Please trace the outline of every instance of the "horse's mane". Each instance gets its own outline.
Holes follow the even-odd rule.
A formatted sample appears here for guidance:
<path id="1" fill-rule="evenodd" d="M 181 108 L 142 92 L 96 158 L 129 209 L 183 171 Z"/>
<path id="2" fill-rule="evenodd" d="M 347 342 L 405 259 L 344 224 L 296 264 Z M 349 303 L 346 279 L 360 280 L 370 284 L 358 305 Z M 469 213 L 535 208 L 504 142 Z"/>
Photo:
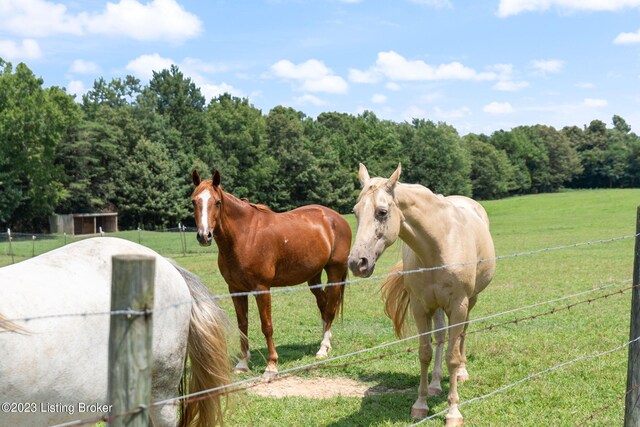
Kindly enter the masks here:
<path id="1" fill-rule="evenodd" d="M 262 204 L 258 204 L 250 202 L 247 198 L 239 198 L 232 194 L 225 191 L 225 197 L 228 197 L 237 202 L 242 204 L 246 204 L 255 209 L 261 212 L 272 212 L 272 210 L 267 206 Z"/>

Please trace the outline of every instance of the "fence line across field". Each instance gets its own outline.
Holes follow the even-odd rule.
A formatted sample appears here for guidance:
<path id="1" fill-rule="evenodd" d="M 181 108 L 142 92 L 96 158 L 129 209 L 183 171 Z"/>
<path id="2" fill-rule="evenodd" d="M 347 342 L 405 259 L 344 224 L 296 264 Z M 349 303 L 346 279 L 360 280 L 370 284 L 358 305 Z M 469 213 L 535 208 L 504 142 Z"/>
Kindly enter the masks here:
<path id="1" fill-rule="evenodd" d="M 322 288 L 329 286 L 339 286 L 384 279 L 391 276 L 412 274 L 449 268 L 469 265 L 492 261 L 497 261 L 544 253 L 554 251 L 563 250 L 595 245 L 615 242 L 638 237 L 640 233 L 631 235 L 627 235 L 616 237 L 552 247 L 548 247 L 539 249 L 526 251 L 484 259 L 478 259 L 470 261 L 460 262 L 425 268 L 387 273 L 363 278 L 352 279 L 339 282 L 335 282 L 304 287 L 296 287 L 296 286 L 259 291 L 242 292 L 211 295 L 206 299 L 222 299 L 237 296 L 254 296 L 267 293 L 275 294 L 306 291 L 307 289 Z M 127 313 L 96 312 L 92 313 L 81 313 L 55 314 L 20 318 L 10 319 L 5 319 L 5 321 L 14 322 L 25 322 L 50 318 L 65 317 L 63 316 L 75 317 L 105 315 L 118 315 L 122 314 L 135 315 L 140 315 L 140 313 Z M 191 304 L 193 300 L 186 300 L 177 302 L 173 304 L 154 308 L 154 312 L 171 309 L 184 305 Z"/>
<path id="2" fill-rule="evenodd" d="M 157 406 L 169 404 L 177 405 L 180 400 L 197 400 L 211 397 L 212 394 L 228 394 L 245 390 L 260 384 L 262 376 L 256 376 L 222 386 L 151 403 L 149 406 Z M 325 366 L 334 361 L 343 359 L 392 346 L 419 337 L 424 334 L 417 334 L 412 336 L 396 340 L 342 355 L 319 361 L 282 370 L 269 382 L 276 382 L 297 373 L 325 367 L 333 368 L 337 366 Z M 582 360 L 591 359 L 622 349 L 636 340 L 632 340 L 623 345 L 599 354 L 583 356 L 531 375 L 483 396 L 472 399 L 463 403 L 469 403 L 489 397 L 500 392 L 505 391 L 525 381 L 568 365 Z M 567 296 L 514 309 L 461 323 L 459 325 L 475 323 L 518 311 L 524 310 L 594 292 L 630 282 L 631 279 L 607 284 L 594 289 Z M 117 415 L 78 420 L 59 425 L 55 427 L 65 427 L 85 425 L 101 421 L 108 421 L 119 416 L 123 416 L 138 412 L 142 408 L 132 408 L 131 410 Z M 528 316 L 524 318 L 468 332 L 468 334 L 483 331 L 495 329 L 508 323 L 516 324 L 539 317 Z M 380 359 L 409 352 L 415 350 L 410 348 L 396 353 L 375 357 Z M 555 314 L 579 304 L 575 303 L 543 314 Z M 603 296 L 603 298 L 619 294 L 634 287 L 628 287 L 623 290 Z M 579 303 L 590 303 L 601 297 L 580 301 Z M 435 329 L 432 333 L 448 329 L 456 325 Z M 445 411 L 433 415 L 432 418 L 447 412 Z M 353 364 L 362 363 L 363 360 L 353 361 Z"/>
<path id="3" fill-rule="evenodd" d="M 572 360 L 566 361 L 538 372 L 534 373 L 484 395 L 473 398 L 458 404 L 458 408 L 477 401 L 483 400 L 494 395 L 510 389 L 522 383 L 559 369 L 582 361 L 594 359 L 622 350 L 634 343 L 640 341 L 640 337 L 637 337 L 629 341 L 628 341 L 623 344 L 611 349 L 606 350 L 595 354 L 581 356 Z M 431 415 L 417 422 L 410 425 L 411 426 L 417 426 L 444 414 L 448 411 L 448 408 L 446 409 Z"/>
<path id="4" fill-rule="evenodd" d="M 480 263 L 492 260 L 500 260 L 517 257 L 612 242 L 639 237 L 640 233 L 637 234 L 577 243 L 534 250 L 499 256 L 489 259 L 481 259 L 433 267 L 394 273 L 336 283 L 319 285 L 316 287 L 334 286 L 381 279 L 398 274 L 409 274 L 446 268 Z M 513 309 L 441 328 L 430 332 L 433 333 L 461 325 L 475 323 L 548 304 L 603 290 L 629 282 L 631 280 L 625 280 L 604 285 L 574 294 Z M 530 375 L 485 395 L 461 403 L 460 406 L 489 397 L 493 395 L 507 390 L 523 382 L 568 365 L 581 361 L 603 356 L 622 349 L 636 342 L 640 336 L 622 345 L 598 354 L 583 356 Z M 412 336 L 381 344 L 342 355 L 300 366 L 290 368 L 280 371 L 280 375 L 306 370 L 350 357 L 356 356 L 418 338 L 424 334 L 417 334 Z M 220 392 L 229 393 L 232 388 L 260 380 L 262 377 L 254 377 L 227 385 L 199 392 L 155 402 L 151 405 L 162 405 L 187 399 L 207 398 L 213 393 Z M 148 315 L 151 310 L 119 310 L 100 313 L 85 313 L 48 315 L 19 319 L 9 319 L 9 321 L 26 321 L 54 317 L 100 315 L 126 315 L 131 316 Z M 167 310 L 188 303 L 184 302 L 157 308 L 153 311 Z M 443 414 L 446 410 L 428 417 L 416 424 L 420 424 Z M 271 293 L 291 292 L 302 288 L 284 288 Z M 87 424 L 82 419 L 65 425 Z M 224 298 L 232 295 L 216 295 L 209 297 L 215 299 Z M 263 292 L 246 292 L 239 295 L 255 295 Z"/>

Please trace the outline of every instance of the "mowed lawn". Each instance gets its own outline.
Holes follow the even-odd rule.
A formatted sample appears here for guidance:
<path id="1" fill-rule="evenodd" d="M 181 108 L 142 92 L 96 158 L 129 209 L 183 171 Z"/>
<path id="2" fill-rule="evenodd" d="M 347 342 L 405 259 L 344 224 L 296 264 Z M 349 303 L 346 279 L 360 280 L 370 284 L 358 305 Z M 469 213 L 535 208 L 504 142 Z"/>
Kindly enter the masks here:
<path id="1" fill-rule="evenodd" d="M 502 315 L 469 325 L 467 341 L 468 369 L 472 379 L 458 387 L 466 426 L 615 425 L 622 424 L 626 381 L 627 348 L 574 363 L 520 382 L 515 382 L 564 363 L 613 349 L 629 341 L 630 283 L 633 259 L 633 238 L 529 254 L 525 252 L 635 234 L 636 209 L 640 202 L 640 190 L 571 191 L 482 202 L 489 214 L 497 255 L 506 257 L 498 261 L 495 279 L 480 297 L 471 317 L 476 319 L 610 285 L 606 289 Z M 404 426 L 412 423 L 408 413 L 417 395 L 419 364 L 414 340 L 329 362 L 313 369 L 294 372 L 301 378 L 325 378 L 329 389 L 334 378 L 349 378 L 384 392 L 361 397 L 341 396 L 327 399 L 261 397 L 248 390 L 232 393 L 233 407 L 226 413 L 227 426 Z M 302 367 L 314 362 L 321 335 L 319 314 L 312 293 L 302 285 L 293 292 L 273 294 L 274 337 L 280 358 L 279 370 Z M 380 280 L 352 280 L 347 287 L 343 319 L 333 324 L 333 358 L 395 341 L 390 320 L 384 314 L 378 290 Z M 215 249 L 195 249 L 195 233 L 187 234 L 188 252 L 184 257 L 179 233 L 144 233 L 140 241 L 174 258 L 205 281 L 235 324 L 235 316 L 225 283 L 217 270 Z M 233 376 L 236 381 L 260 375 L 266 366 L 266 349 L 254 301 L 250 301 L 249 333 L 252 350 L 252 374 Z M 384 274 L 401 256 L 397 245 L 387 251 L 376 267 L 375 275 Z M 443 396 L 428 399 L 432 414 L 447 408 L 448 376 L 445 377 Z M 13 251 L 23 250 L 23 257 L 31 256 L 32 242 L 14 242 Z M 6 240 L 0 240 L 0 266 L 10 263 Z M 422 425 L 444 425 L 444 414 Z M 137 242 L 137 232 L 117 233 Z M 497 391 L 492 396 L 464 405 L 466 401 Z M 239 348 L 235 336 L 230 343 L 233 350 Z M 515 320 L 519 321 L 491 328 L 486 327 Z"/>

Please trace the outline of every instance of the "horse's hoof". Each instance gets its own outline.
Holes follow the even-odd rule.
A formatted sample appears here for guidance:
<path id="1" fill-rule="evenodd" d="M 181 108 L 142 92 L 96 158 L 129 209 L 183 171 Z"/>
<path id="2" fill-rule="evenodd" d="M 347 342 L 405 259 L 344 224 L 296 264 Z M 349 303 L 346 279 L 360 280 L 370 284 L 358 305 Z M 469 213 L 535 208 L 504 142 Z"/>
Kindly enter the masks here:
<path id="1" fill-rule="evenodd" d="M 448 427 L 453 427 L 462 426 L 463 424 L 463 418 L 461 417 L 450 417 L 446 416 L 446 422 L 445 426 Z"/>
<path id="2" fill-rule="evenodd" d="M 274 378 L 276 377 L 278 372 L 277 371 L 269 370 L 265 370 L 261 378 L 262 382 L 269 382 Z"/>
<path id="3" fill-rule="evenodd" d="M 237 374 L 241 374 L 250 372 L 251 371 L 247 368 L 243 367 L 237 367 L 235 368 L 234 369 L 234 373 Z"/>
<path id="4" fill-rule="evenodd" d="M 427 417 L 428 413 L 428 408 L 416 408 L 412 407 L 411 410 L 411 417 L 414 419 L 423 419 Z"/>
<path id="5" fill-rule="evenodd" d="M 437 396 L 441 394 L 442 392 L 442 388 L 440 387 L 435 387 L 429 386 L 427 391 L 427 395 L 430 396 Z"/>
<path id="6" fill-rule="evenodd" d="M 466 374 L 457 375 L 457 380 L 459 383 L 463 383 L 469 380 L 470 378 L 469 374 L 468 373 L 464 373 Z"/>
<path id="7" fill-rule="evenodd" d="M 329 353 L 332 350 L 329 348 L 327 349 L 321 349 L 317 352 L 315 357 L 319 360 L 327 358 Z"/>
<path id="8" fill-rule="evenodd" d="M 468 371 L 464 368 L 460 369 L 459 367 L 457 374 L 457 381 L 461 383 L 462 383 L 469 380 L 470 378 Z"/>

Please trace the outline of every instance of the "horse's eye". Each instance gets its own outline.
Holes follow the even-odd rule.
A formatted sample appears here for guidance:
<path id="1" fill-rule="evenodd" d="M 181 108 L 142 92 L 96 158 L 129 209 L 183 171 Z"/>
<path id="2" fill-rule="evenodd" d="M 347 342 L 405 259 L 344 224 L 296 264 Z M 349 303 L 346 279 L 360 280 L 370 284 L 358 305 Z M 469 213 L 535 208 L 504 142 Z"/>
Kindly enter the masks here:
<path id="1" fill-rule="evenodd" d="M 381 218 L 385 218 L 388 214 L 388 210 L 384 208 L 378 208 L 376 212 L 376 215 Z"/>
<path id="2" fill-rule="evenodd" d="M 195 206 L 197 202 L 195 201 L 197 200 L 192 200 L 192 204 Z"/>
<path id="3" fill-rule="evenodd" d="M 220 200 L 216 200 L 215 203 L 215 207 L 218 208 L 220 207 L 221 203 L 221 201 Z"/>

